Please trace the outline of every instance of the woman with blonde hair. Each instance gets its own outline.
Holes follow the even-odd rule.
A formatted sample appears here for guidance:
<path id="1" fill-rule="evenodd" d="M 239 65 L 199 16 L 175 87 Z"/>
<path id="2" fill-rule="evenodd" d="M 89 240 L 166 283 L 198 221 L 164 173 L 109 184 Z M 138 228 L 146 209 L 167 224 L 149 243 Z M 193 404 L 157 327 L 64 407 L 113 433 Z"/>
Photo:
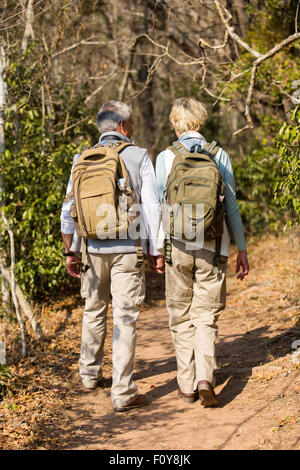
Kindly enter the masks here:
<path id="1" fill-rule="evenodd" d="M 218 249 L 215 240 L 202 239 L 190 242 L 175 234 L 170 237 L 170 249 L 166 265 L 166 303 L 169 316 L 169 325 L 177 359 L 178 396 L 190 404 L 199 398 L 202 406 L 215 406 L 218 402 L 214 389 L 215 385 L 214 372 L 216 368 L 215 343 L 217 336 L 217 319 L 225 307 L 226 291 L 226 268 L 230 245 L 229 229 L 232 233 L 239 251 L 236 266 L 237 277 L 242 280 L 247 274 L 249 270 L 244 232 L 235 193 L 235 182 L 231 163 L 228 155 L 223 149 L 207 143 L 205 139 L 199 132 L 207 117 L 207 112 L 202 103 L 193 98 L 181 98 L 176 100 L 170 112 L 170 120 L 179 141 L 159 154 L 156 161 L 156 177 L 161 202 L 163 202 L 165 189 L 170 187 L 168 177 L 173 170 L 173 163 L 177 155 L 181 152 L 181 162 L 184 162 L 185 155 L 192 158 L 191 152 L 205 153 L 216 162 L 224 184 L 224 202 L 226 218 L 223 223 L 223 230 Z M 217 269 L 215 261 L 217 249 L 219 253 Z M 194 196 L 197 186 L 206 186 L 189 182 L 194 185 Z M 214 147 L 212 155 L 206 150 Z M 188 163 L 191 168 L 194 164 Z M 163 245 L 160 248 L 163 253 Z"/>

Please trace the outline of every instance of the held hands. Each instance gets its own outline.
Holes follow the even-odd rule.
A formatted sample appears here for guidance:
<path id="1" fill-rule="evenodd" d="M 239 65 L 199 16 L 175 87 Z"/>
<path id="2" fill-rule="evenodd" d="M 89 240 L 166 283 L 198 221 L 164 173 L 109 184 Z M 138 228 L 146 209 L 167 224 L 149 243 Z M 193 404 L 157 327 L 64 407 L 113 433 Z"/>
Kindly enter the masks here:
<path id="1" fill-rule="evenodd" d="M 237 279 L 239 279 L 242 281 L 247 274 L 248 276 L 249 269 L 249 265 L 247 257 L 247 251 L 245 250 L 240 250 L 236 261 L 236 273 L 240 273 L 237 275 Z M 242 268 L 242 272 L 239 272 L 241 268 Z"/>
<path id="2" fill-rule="evenodd" d="M 78 280 L 81 276 L 80 268 L 81 262 L 81 260 L 75 256 L 68 256 L 66 259 L 66 268 L 69 275 L 75 278 L 78 278 Z"/>
<path id="3" fill-rule="evenodd" d="M 150 264 L 150 266 L 151 270 L 159 274 L 163 274 L 165 270 L 165 267 L 164 256 L 162 255 L 155 256 L 151 255 L 148 251 L 148 257 Z"/>

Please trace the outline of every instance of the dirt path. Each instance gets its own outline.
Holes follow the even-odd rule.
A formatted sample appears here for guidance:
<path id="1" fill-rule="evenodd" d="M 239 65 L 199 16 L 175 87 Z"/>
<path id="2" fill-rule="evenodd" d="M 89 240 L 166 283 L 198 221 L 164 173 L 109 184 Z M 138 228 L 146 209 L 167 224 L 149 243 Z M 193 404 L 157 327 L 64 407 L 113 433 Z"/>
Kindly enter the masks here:
<path id="1" fill-rule="evenodd" d="M 217 344 L 217 392 L 220 404 L 219 408 L 203 409 L 198 403 L 188 404 L 177 398 L 176 363 L 168 325 L 168 316 L 165 308 L 163 278 L 147 272 L 147 298 L 138 322 L 138 335 L 134 376 L 140 392 L 148 396 L 150 403 L 147 407 L 125 413 L 114 413 L 110 396 L 112 319 L 110 314 L 104 361 L 104 375 L 107 379 L 107 386 L 88 393 L 82 390 L 77 371 L 81 328 L 82 302 L 79 297 L 66 298 L 43 309 L 42 323 L 50 341 L 41 347 L 32 343 L 30 356 L 14 367 L 16 391 L 0 403 L 0 428 L 2 449 L 152 449 L 156 450 L 185 449 L 300 449 L 299 414 L 300 370 L 291 353 L 292 342 L 300 339 L 300 317 L 299 235 L 277 238 L 273 237 L 249 246 L 251 273 L 244 283 L 237 282 L 234 271 L 235 256 L 231 257 L 228 270 L 228 292 L 226 309 L 219 319 L 219 334 Z"/>
<path id="2" fill-rule="evenodd" d="M 92 393 L 80 395 L 77 407 L 68 413 L 70 427 L 78 429 L 70 449 L 218 449 L 299 448 L 299 425 L 297 421 L 297 406 L 299 399 L 297 384 L 299 369 L 295 368 L 286 350 L 294 339 L 300 336 L 295 327 L 285 329 L 294 313 L 299 312 L 299 304 L 286 307 L 282 295 L 275 282 L 264 279 L 259 281 L 256 270 L 253 274 L 257 279 L 249 280 L 246 288 L 235 280 L 233 258 L 229 269 L 228 306 L 219 321 L 219 336 L 217 344 L 218 369 L 216 390 L 221 405 L 214 409 L 202 409 L 198 402 L 191 405 L 185 403 L 177 397 L 176 362 L 168 326 L 168 318 L 163 299 L 159 300 L 160 280 L 148 273 L 148 288 L 157 294 L 156 306 L 146 308 L 141 314 L 138 324 L 138 337 L 135 368 L 135 379 L 141 393 L 145 393 L 152 402 L 145 408 L 121 414 L 113 412 L 108 388 L 98 389 Z M 281 324 L 277 324 L 273 311 L 268 319 L 268 300 L 279 295 L 282 305 L 277 314 Z M 266 309 L 261 310 L 262 299 Z M 289 317 L 283 312 L 289 308 Z"/>
<path id="3" fill-rule="evenodd" d="M 258 366 L 253 372 L 253 366 L 226 368 L 219 370 L 217 392 L 221 406 L 215 409 L 202 409 L 198 403 L 187 405 L 177 397 L 176 364 L 168 331 L 165 311 L 159 308 L 145 312 L 139 324 L 139 338 L 136 359 L 136 370 L 135 377 L 141 393 L 146 393 L 152 403 L 144 409 L 136 410 L 126 414 L 117 414 L 113 412 L 108 389 L 100 389 L 80 397 L 76 408 L 69 413 L 70 427 L 77 430 L 76 438 L 70 448 L 75 449 L 242 449 L 255 449 L 263 447 L 296 449 L 299 436 L 299 427 L 295 426 L 296 410 L 294 383 L 297 375 L 296 371 L 284 375 L 279 365 Z M 232 321 L 224 319 L 220 323 L 220 339 L 218 345 L 218 355 L 224 358 L 233 355 L 242 345 L 243 334 L 239 328 L 232 330 Z M 241 344 L 231 345 L 237 342 Z"/>

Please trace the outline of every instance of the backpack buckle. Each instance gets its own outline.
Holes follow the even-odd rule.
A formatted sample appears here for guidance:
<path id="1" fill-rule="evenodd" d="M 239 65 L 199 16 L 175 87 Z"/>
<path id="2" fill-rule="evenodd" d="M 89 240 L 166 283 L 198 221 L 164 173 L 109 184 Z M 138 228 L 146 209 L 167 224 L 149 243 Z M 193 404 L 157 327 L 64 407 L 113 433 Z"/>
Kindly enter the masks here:
<path id="1" fill-rule="evenodd" d="M 89 270 L 87 269 L 90 269 L 90 266 L 88 265 L 81 264 L 79 268 L 80 273 L 85 273 Z"/>

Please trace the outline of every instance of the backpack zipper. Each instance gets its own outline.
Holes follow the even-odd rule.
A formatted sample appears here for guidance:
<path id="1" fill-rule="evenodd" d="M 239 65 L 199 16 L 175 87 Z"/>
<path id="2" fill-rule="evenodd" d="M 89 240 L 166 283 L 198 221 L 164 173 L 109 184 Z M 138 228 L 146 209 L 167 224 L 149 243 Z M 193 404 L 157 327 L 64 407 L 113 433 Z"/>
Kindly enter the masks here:
<path id="1" fill-rule="evenodd" d="M 185 161 L 183 162 L 179 162 L 174 166 L 174 170 L 178 167 L 176 166 L 184 165 L 190 167 L 196 168 L 198 167 L 199 169 L 199 165 L 194 163 L 190 163 Z M 204 164 L 206 165 L 201 165 L 201 168 L 205 167 L 209 167 L 213 166 L 210 164 Z"/>
<path id="2" fill-rule="evenodd" d="M 192 177 L 188 176 L 190 177 L 185 177 L 181 178 L 178 184 L 177 191 L 181 183 L 185 180 L 193 178 L 195 179 L 199 179 L 207 181 L 209 181 L 215 184 L 216 187 L 218 187 L 218 184 L 213 180 L 212 179 L 201 176 L 196 176 Z M 168 185 L 167 190 L 167 192 L 170 186 L 176 179 L 176 178 Z M 209 187 L 208 185 L 207 187 Z"/>
<path id="3" fill-rule="evenodd" d="M 209 185 L 198 183 L 188 182 L 184 184 L 187 186 L 194 186 L 205 187 L 209 188 L 210 187 Z"/>
<path id="4" fill-rule="evenodd" d="M 97 165 L 104 165 L 109 161 L 115 161 L 117 163 L 116 159 L 112 158 L 110 158 L 104 161 L 100 161 L 94 162 L 84 162 L 76 163 L 76 164 L 73 171 L 75 170 L 77 166 L 79 166 L 78 167 L 82 165 L 86 166 Z"/>

